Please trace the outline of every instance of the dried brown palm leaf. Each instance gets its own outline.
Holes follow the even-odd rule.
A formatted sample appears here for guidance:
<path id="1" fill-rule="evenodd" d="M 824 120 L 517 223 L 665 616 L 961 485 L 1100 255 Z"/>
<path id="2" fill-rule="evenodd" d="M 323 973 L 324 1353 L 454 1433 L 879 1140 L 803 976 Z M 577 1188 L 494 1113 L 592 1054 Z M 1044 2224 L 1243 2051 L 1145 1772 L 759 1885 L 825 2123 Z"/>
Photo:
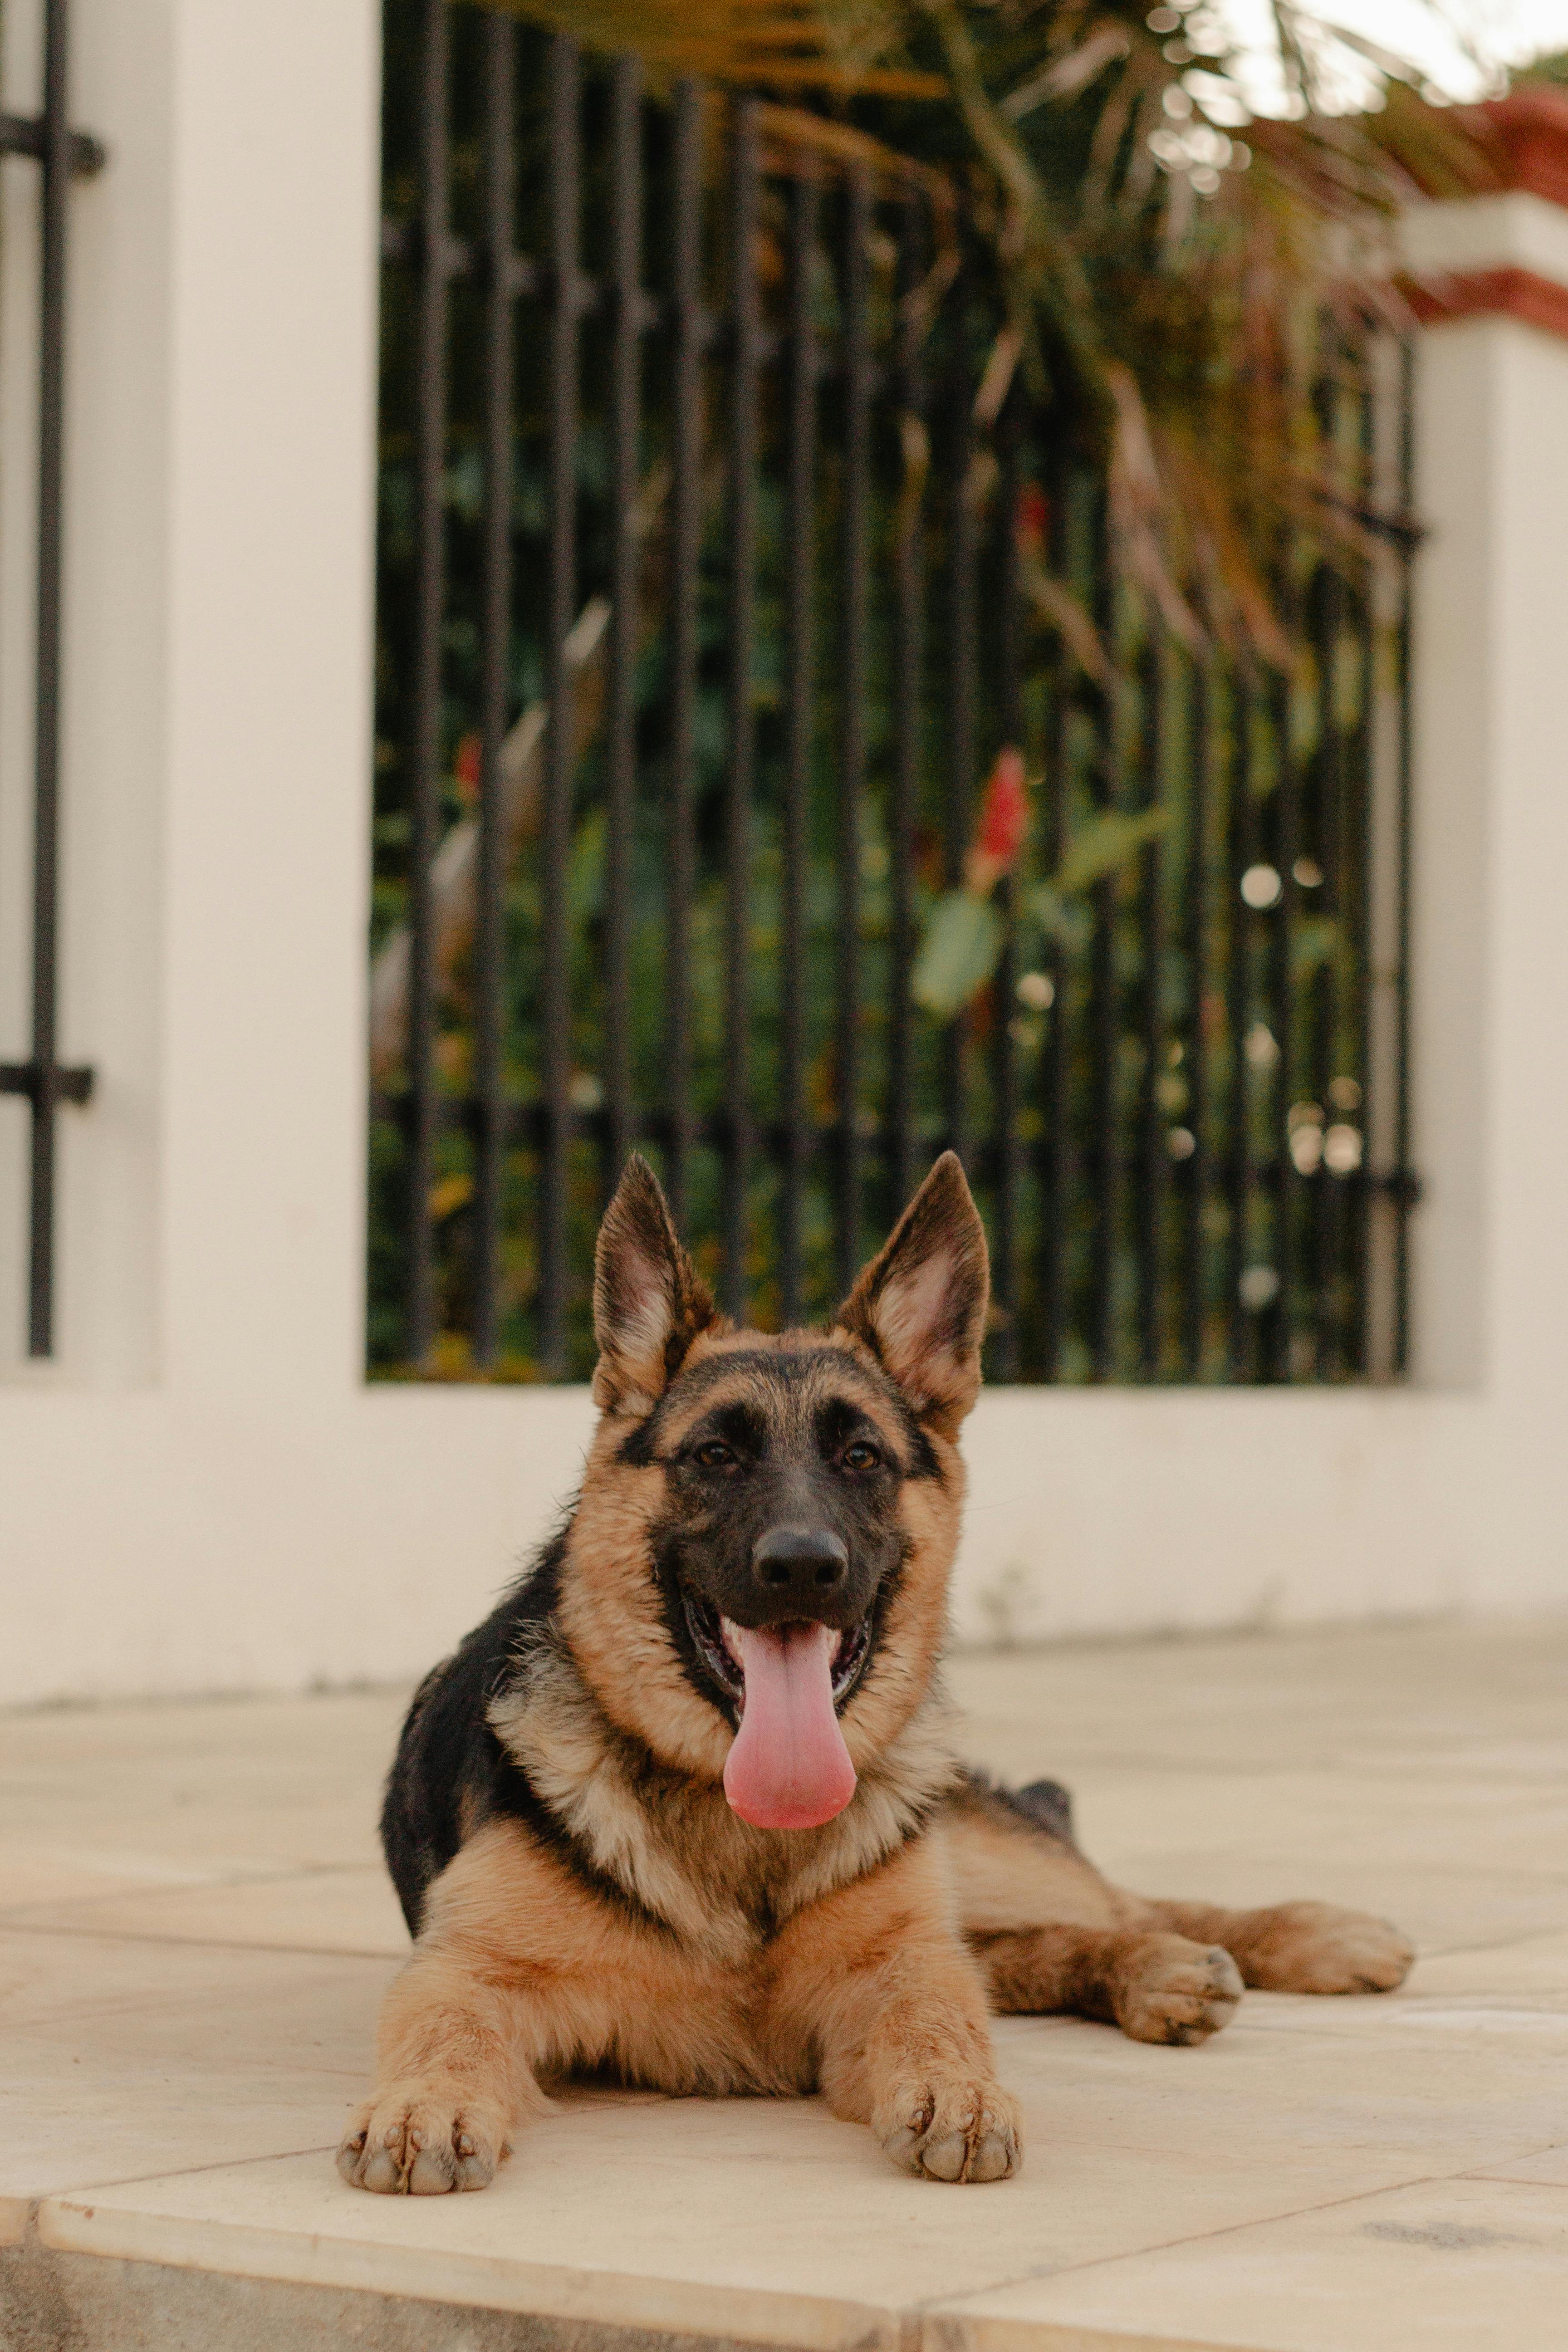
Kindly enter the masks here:
<path id="1" fill-rule="evenodd" d="M 1207 0 L 509 0 L 509 5 L 606 48 L 637 47 L 658 76 L 679 70 L 765 89 L 818 85 L 834 120 L 804 106 L 770 109 L 764 132 L 779 166 L 861 167 L 928 191 L 990 251 L 1008 379 L 1021 371 L 1065 432 L 1097 449 L 1107 468 L 1123 564 L 1177 634 L 1191 644 L 1205 632 L 1277 663 L 1285 643 L 1268 605 L 1268 565 L 1246 553 L 1310 522 L 1335 546 L 1364 548 L 1363 501 L 1331 476 L 1310 424 L 1322 315 L 1376 312 L 1399 324 L 1398 297 L 1385 290 L 1389 216 L 1415 192 L 1455 195 L 1501 183 L 1486 117 L 1426 103 L 1415 70 L 1286 0 L 1273 0 L 1286 116 L 1249 120 L 1241 60 Z M 1353 58 L 1382 85 L 1374 111 L 1336 114 L 1335 67 Z M 956 242 L 947 234 L 924 299 L 928 317 L 956 261 Z M 982 438 L 999 401 L 981 402 Z"/>

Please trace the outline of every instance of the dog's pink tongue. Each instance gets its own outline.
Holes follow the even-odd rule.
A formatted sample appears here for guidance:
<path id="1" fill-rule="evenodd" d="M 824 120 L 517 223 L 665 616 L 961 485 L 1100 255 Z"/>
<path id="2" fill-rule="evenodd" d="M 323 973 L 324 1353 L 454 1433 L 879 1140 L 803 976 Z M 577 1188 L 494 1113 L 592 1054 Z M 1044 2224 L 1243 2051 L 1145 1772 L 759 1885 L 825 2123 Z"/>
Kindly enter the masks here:
<path id="1" fill-rule="evenodd" d="M 727 1620 L 722 1623 L 725 1641 L 744 1675 L 744 1701 L 741 1723 L 723 1773 L 726 1795 L 733 1811 L 751 1824 L 773 1830 L 820 1826 L 842 1811 L 854 1793 L 857 1778 L 834 1711 L 831 1668 L 840 1638 L 833 1629 L 818 1623 L 795 1624 L 763 1631 L 742 1628 Z"/>

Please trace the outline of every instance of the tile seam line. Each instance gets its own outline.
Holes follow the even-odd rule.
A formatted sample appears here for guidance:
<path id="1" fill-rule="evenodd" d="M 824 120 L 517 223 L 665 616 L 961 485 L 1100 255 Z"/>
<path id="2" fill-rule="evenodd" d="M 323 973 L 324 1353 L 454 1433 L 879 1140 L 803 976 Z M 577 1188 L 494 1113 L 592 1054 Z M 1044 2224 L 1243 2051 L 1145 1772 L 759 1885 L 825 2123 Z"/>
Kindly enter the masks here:
<path id="1" fill-rule="evenodd" d="M 1302 2205 L 1184 2236 L 1155 2241 L 1145 2246 L 1060 2265 L 1042 2273 L 1036 2269 L 1015 2274 L 983 2288 L 968 2290 L 961 2296 L 929 2298 L 910 2308 L 921 2316 L 939 2316 L 977 2295 L 997 2294 L 1012 2287 L 1076 2276 L 1087 2272 L 1184 2247 L 1207 2243 L 1261 2226 L 1272 2226 L 1306 2216 L 1331 2211 L 1415 2188 L 1437 2185 L 1467 2175 L 1456 2172 L 1436 2172 L 1386 2183 L 1376 2189 Z"/>
<path id="2" fill-rule="evenodd" d="M 123 1876 L 112 1891 L 60 1896 L 61 1907 L 77 1907 L 119 1901 L 173 1901 L 201 1895 L 235 1892 L 258 1886 L 270 1887 L 334 1876 L 386 1878 L 384 1864 L 375 1861 L 352 1863 L 290 1862 L 258 1870 L 241 1870 L 238 1874 L 190 1876 L 173 1881 Z M 12 1906 L 17 1911 L 38 1907 L 30 1903 Z M 47 1849 L 43 1851 L 46 1863 L 52 1858 Z M 113 1876 L 105 1871 L 99 1876 Z"/>
<path id="3" fill-rule="evenodd" d="M 1500 2161 L 1520 2163 L 1535 2161 L 1543 2157 L 1568 2153 L 1568 2140 L 1559 2137 L 1545 2147 L 1534 2148 Z M 1500 2181 L 1507 2185 L 1554 2187 L 1560 2184 L 1522 2181 L 1487 2168 L 1478 2168 L 1457 2177 L 1480 2180 Z"/>
<path id="4" fill-rule="evenodd" d="M 397 1952 L 364 1948 L 322 1947 L 270 1942 L 252 1943 L 231 1938 L 187 1937 L 145 1931 L 81 1927 L 71 1927 L 0 1918 L 0 1933 L 62 1937 L 81 1940 L 126 1943 L 161 1947 L 178 1946 L 185 1948 L 358 1960 L 403 1961 L 414 1948 Z"/>
<path id="5" fill-rule="evenodd" d="M 145 2173 L 113 2177 L 48 2189 L 29 2200 L 28 2228 L 36 2234 L 44 2207 L 58 2202 L 69 2203 L 101 2193 L 163 2180 L 186 2180 L 210 2173 L 241 2170 L 254 2165 L 287 2161 L 307 2156 L 332 2156 L 336 2143 L 323 2142 L 253 2156 L 232 2158 Z"/>
<path id="6" fill-rule="evenodd" d="M 1485 1942 L 1434 1948 L 1417 1955 L 1417 1963 L 1424 1958 L 1462 1957 L 1471 1953 L 1504 1953 L 1522 1947 L 1563 1938 L 1568 1930 L 1562 1927 L 1532 1930 L 1495 1942 Z M 1562 1874 L 1560 1869 L 1556 1875 L 1560 1883 Z"/>

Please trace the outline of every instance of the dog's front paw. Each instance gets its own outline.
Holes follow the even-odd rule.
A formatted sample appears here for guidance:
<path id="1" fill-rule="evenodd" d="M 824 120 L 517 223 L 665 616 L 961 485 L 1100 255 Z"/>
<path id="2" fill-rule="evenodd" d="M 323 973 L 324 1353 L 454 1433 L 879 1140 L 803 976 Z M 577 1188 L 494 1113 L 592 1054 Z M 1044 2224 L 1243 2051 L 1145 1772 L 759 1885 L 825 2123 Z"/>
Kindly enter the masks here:
<path id="1" fill-rule="evenodd" d="M 351 2185 L 381 2194 L 437 2194 L 486 2188 L 508 2152 L 505 2116 L 499 2108 L 466 2098 L 459 2086 L 423 2082 L 396 2084 L 376 2094 L 352 2116 L 336 2159 L 341 2176 Z"/>
<path id="2" fill-rule="evenodd" d="M 1151 1934 L 1133 1942 L 1113 1973 L 1110 1989 L 1116 2021 L 1130 2038 L 1154 2043 L 1191 2045 L 1202 2042 L 1230 2021 L 1243 1996 L 1243 1979 L 1229 1953 L 1218 1946 L 1206 1947 L 1174 1934 Z"/>
<path id="3" fill-rule="evenodd" d="M 935 2082 L 905 2081 L 877 2104 L 871 2127 L 886 2153 L 900 2168 L 945 2182 L 985 2182 L 1005 2178 L 1018 2170 L 1022 2160 L 1021 2115 L 1016 2101 L 993 2082 L 957 2077 Z"/>
<path id="4" fill-rule="evenodd" d="M 1321 1903 L 1303 1900 L 1252 1914 L 1237 1952 L 1247 1984 L 1263 1990 L 1325 1995 L 1378 1992 L 1394 1990 L 1403 1982 L 1416 1957 L 1413 1944 L 1385 1919 Z"/>

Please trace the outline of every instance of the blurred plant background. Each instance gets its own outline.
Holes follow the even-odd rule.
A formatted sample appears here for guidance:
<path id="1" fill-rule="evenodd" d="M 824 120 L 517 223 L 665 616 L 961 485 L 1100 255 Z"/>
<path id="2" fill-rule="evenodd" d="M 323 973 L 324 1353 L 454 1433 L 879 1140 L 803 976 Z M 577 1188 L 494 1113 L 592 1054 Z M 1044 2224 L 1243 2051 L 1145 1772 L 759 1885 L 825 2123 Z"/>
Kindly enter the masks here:
<path id="1" fill-rule="evenodd" d="M 1483 114 L 1440 102 L 1423 70 L 1318 16 L 1277 5 L 1244 55 L 1230 18 L 1208 4 L 1128 5 L 1126 0 L 520 0 L 518 247 L 545 250 L 550 175 L 543 58 L 552 30 L 585 44 L 584 268 L 605 268 L 606 60 L 634 48 L 647 65 L 647 285 L 670 291 L 668 109 L 673 78 L 700 74 L 708 90 L 709 300 L 725 303 L 726 93 L 765 99 L 758 260 L 766 328 L 785 342 L 791 191 L 808 176 L 823 197 L 815 331 L 831 353 L 841 327 L 844 173 L 868 176 L 870 328 L 879 369 L 868 480 L 870 591 L 863 712 L 867 784 L 853 850 L 858 939 L 857 1100 L 838 1099 L 835 960 L 845 917 L 834 761 L 845 729 L 837 657 L 844 496 L 841 401 L 823 379 L 815 577 L 815 748 L 805 885 L 805 1113 L 815 1139 L 800 1192 L 808 1316 L 831 1307 L 846 1255 L 833 1139 L 852 1118 L 865 1132 L 854 1249 L 869 1249 L 900 1204 L 899 1192 L 944 1140 L 964 1146 L 1004 1265 L 990 1370 L 1028 1379 L 1343 1379 L 1397 1369 L 1397 1339 L 1380 1338 L 1369 1288 L 1396 1258 L 1398 1081 L 1373 973 L 1381 888 L 1375 838 L 1401 684 L 1403 565 L 1415 541 L 1405 509 L 1401 343 L 1406 320 L 1391 265 L 1390 220 L 1415 193 L 1460 194 L 1497 181 Z M 570 841 L 572 1273 L 564 1367 L 542 1361 L 538 1307 L 538 1156 L 525 1131 L 507 1159 L 500 1346 L 474 1361 L 468 1227 L 474 1194 L 470 949 L 458 906 L 441 958 L 437 1065 L 448 1114 L 429 1205 L 438 1229 L 438 1339 L 412 1366 L 406 1339 L 408 1157 L 397 990 L 405 952 L 415 531 L 414 280 L 394 241 L 384 274 L 369 1358 L 374 1371 L 583 1378 L 592 1360 L 586 1274 L 613 1172 L 601 1119 L 605 920 L 605 751 L 586 660 Z M 780 1253 L 788 429 L 782 367 L 765 372 L 758 481 L 755 821 L 748 872 L 752 1111 L 760 1137 L 749 1197 L 744 1287 L 765 1326 L 783 1307 Z M 698 1139 L 688 1223 L 710 1273 L 718 1271 L 724 1003 L 726 669 L 731 592 L 724 559 L 726 359 L 721 343 L 704 366 L 710 443 L 700 572 L 696 872 L 690 906 Z M 669 737 L 668 339 L 647 337 L 643 455 L 637 790 L 627 916 L 640 1134 L 658 1160 L 666 1098 Z M 478 793 L 484 292 L 477 272 L 451 288 L 442 729 L 454 872 Z M 547 541 L 542 311 L 519 304 L 512 713 L 524 723 L 542 698 Z M 521 786 L 507 898 L 507 1094 L 534 1103 L 542 1087 L 537 808 Z M 607 321 L 585 319 L 577 457 L 583 627 L 608 583 Z M 396 227 L 418 218 L 419 0 L 387 0 L 384 208 Z M 482 10 L 454 9 L 451 93 L 453 233 L 477 245 L 481 186 Z M 917 539 L 924 602 L 913 839 L 900 845 L 894 785 L 900 652 L 889 584 Z M 910 992 L 911 1134 L 888 1134 L 894 1005 Z M 967 661 L 963 741 L 954 742 L 954 661 Z"/>

